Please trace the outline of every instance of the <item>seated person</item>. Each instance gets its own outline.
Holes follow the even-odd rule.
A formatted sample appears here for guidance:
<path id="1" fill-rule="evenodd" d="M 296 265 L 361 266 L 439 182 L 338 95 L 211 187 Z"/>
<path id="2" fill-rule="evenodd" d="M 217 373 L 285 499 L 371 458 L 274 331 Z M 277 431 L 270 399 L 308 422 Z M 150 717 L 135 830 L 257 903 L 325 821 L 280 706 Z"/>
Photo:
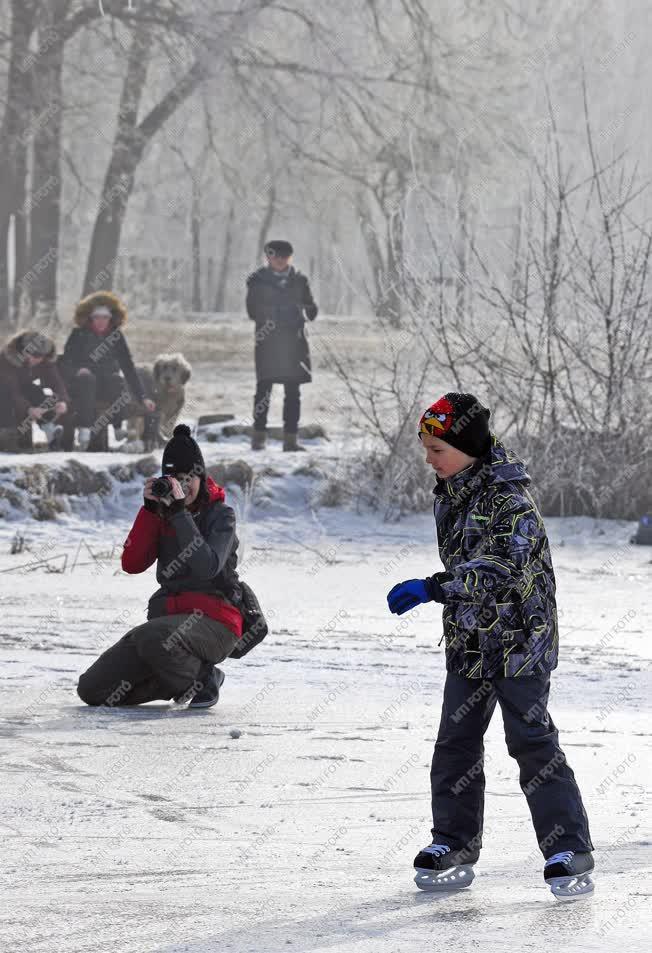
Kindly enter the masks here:
<path id="1" fill-rule="evenodd" d="M 108 405 L 106 414 L 113 425 L 116 439 L 125 439 L 128 433 L 122 424 L 126 408 L 132 398 L 144 406 L 146 413 L 153 413 L 156 403 L 146 398 L 122 329 L 127 319 L 127 308 L 115 294 L 100 290 L 82 299 L 76 307 L 74 318 L 76 326 L 68 336 L 61 361 L 61 366 L 68 383 L 79 429 L 78 441 L 80 449 L 87 449 L 91 438 L 91 431 L 96 420 L 98 401 Z"/>
<path id="2" fill-rule="evenodd" d="M 124 545 L 122 567 L 128 573 L 142 573 L 157 560 L 158 591 L 150 598 L 147 622 L 134 628 L 100 656 L 80 678 L 77 690 L 80 698 L 89 705 L 135 705 L 158 699 L 190 702 L 190 707 L 210 707 L 217 702 L 225 674 L 214 665 L 229 656 L 242 634 L 242 594 L 236 568 L 238 543 L 233 509 L 224 503 L 224 490 L 206 475 L 202 454 L 187 425 L 177 425 L 163 453 L 162 473 L 168 480 L 171 492 L 161 499 L 151 491 L 155 478 L 147 479 L 144 489 L 144 502 Z"/>
<path id="3" fill-rule="evenodd" d="M 56 349 L 54 341 L 42 332 L 28 329 L 19 332 L 9 339 L 0 352 L 0 428 L 12 431 L 11 447 L 17 449 L 22 445 L 31 447 L 31 435 L 32 421 L 36 421 L 45 434 L 50 448 L 55 450 L 63 429 L 58 420 L 67 413 L 69 397 L 56 363 Z M 52 393 L 47 395 L 43 388 L 48 388 Z"/>

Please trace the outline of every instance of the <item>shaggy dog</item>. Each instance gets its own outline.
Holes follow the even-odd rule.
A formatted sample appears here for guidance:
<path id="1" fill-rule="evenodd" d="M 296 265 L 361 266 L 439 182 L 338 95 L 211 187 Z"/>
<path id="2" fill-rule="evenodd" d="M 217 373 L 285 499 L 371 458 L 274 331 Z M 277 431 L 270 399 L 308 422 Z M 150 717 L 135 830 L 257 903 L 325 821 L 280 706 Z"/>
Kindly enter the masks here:
<path id="1" fill-rule="evenodd" d="M 185 386 L 191 375 L 191 366 L 181 353 L 159 354 L 152 365 L 137 365 L 136 369 L 142 383 L 146 396 L 156 402 L 156 408 L 151 427 L 147 428 L 142 413 L 138 416 L 128 411 L 128 440 L 123 449 L 134 452 L 150 451 L 158 446 L 164 446 L 169 440 L 185 402 Z"/>

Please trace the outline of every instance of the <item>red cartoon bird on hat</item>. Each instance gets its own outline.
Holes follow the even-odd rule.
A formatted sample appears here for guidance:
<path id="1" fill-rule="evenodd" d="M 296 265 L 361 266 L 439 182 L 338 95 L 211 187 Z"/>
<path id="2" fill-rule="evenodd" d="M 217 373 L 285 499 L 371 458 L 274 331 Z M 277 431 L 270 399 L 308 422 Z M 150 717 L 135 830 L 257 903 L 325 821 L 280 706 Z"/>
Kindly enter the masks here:
<path id="1" fill-rule="evenodd" d="M 438 400 L 425 411 L 421 419 L 419 429 L 419 434 L 424 433 L 434 436 L 438 436 L 447 432 L 451 427 L 453 423 L 454 413 L 454 408 L 451 402 L 447 398 L 443 397 Z"/>

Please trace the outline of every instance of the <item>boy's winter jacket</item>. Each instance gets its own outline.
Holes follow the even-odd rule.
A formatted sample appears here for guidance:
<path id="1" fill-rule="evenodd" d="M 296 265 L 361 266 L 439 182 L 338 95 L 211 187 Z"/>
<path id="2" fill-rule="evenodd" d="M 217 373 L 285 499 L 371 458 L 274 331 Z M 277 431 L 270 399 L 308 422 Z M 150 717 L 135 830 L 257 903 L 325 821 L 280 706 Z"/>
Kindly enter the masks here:
<path id="1" fill-rule="evenodd" d="M 435 574 L 445 596 L 443 615 L 447 670 L 467 677 L 524 676 L 552 671 L 558 663 L 558 626 L 555 593 L 556 586 L 550 551 L 543 520 L 529 491 L 530 478 L 523 463 L 492 435 L 492 446 L 487 455 L 453 478 L 436 481 L 434 506 L 439 552 L 446 572 Z"/>

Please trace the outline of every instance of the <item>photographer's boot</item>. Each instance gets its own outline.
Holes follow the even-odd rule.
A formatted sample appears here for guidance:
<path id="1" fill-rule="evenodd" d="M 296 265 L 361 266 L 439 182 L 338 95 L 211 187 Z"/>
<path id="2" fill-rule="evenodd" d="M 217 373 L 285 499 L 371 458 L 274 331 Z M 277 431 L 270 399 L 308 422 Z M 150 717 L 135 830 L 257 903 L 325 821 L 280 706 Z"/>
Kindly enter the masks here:
<path id="1" fill-rule="evenodd" d="M 208 664 L 202 669 L 198 681 L 201 682 L 203 687 L 198 690 L 190 702 L 188 708 L 206 708 L 214 706 L 218 702 L 220 689 L 225 679 L 225 675 L 223 671 L 218 668 Z"/>
<path id="2" fill-rule="evenodd" d="M 79 449 L 84 451 L 87 450 L 90 443 L 91 436 L 91 432 L 90 428 L 86 427 L 78 427 L 78 443 Z"/>
<path id="3" fill-rule="evenodd" d="M 251 438 L 251 449 L 256 451 L 264 449 L 266 444 L 266 431 L 253 430 Z"/>

